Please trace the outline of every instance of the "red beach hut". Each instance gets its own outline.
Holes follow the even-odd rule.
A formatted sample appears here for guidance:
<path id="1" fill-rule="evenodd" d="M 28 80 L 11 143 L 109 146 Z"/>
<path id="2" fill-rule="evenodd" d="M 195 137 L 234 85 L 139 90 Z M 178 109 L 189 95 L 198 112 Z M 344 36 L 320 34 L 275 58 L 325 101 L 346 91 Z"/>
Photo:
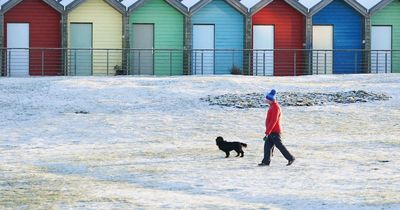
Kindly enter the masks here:
<path id="1" fill-rule="evenodd" d="M 61 29 L 63 6 L 55 0 L 11 0 L 2 6 L 2 13 L 4 14 L 3 29 L 4 37 L 3 46 L 10 49 L 7 50 L 6 61 L 7 75 L 12 76 L 47 75 L 58 75 L 62 74 L 61 66 L 62 60 L 62 54 L 60 49 L 53 49 L 56 48 L 61 48 L 62 33 Z M 43 48 L 52 48 L 52 49 L 43 50 Z"/>
<path id="2" fill-rule="evenodd" d="M 253 57 L 253 75 L 267 75 L 284 76 L 301 75 L 305 66 L 305 53 L 301 50 L 305 48 L 306 36 L 306 21 L 307 9 L 295 0 L 262 0 L 250 9 L 252 21 L 252 45 L 254 50 Z"/>

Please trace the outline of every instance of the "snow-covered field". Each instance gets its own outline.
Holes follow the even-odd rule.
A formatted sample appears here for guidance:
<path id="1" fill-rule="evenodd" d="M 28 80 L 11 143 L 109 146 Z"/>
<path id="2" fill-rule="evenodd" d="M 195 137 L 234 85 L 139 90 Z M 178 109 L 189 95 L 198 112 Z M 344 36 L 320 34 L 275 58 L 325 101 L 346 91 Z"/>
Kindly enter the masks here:
<path id="1" fill-rule="evenodd" d="M 377 75 L 341 75 L 296 77 L 200 76 L 165 77 L 50 77 L 28 78 L 0 78 L 0 209 L 17 209 L 21 208 L 38 209 L 129 209 L 295 209 L 400 209 L 400 74 Z M 200 100 L 202 96 L 232 93 L 240 94 L 258 92 L 263 93 L 272 88 L 287 92 L 333 92 L 355 90 L 362 90 L 391 95 L 391 100 L 364 103 L 303 107 L 283 107 L 284 143 L 297 159 L 291 167 L 285 167 L 286 161 L 276 149 L 270 167 L 256 167 L 262 158 L 265 109 L 240 109 L 212 106 Z M 241 141 L 248 144 L 244 158 L 231 157 L 226 160 L 215 144 L 215 138 L 220 135 L 230 141 Z"/>

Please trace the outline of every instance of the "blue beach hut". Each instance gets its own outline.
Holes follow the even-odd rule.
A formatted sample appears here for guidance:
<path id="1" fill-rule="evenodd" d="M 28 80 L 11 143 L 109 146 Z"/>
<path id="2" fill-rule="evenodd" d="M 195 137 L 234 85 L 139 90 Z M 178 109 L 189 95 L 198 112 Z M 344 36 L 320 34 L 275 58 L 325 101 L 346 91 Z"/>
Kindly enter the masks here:
<path id="1" fill-rule="evenodd" d="M 364 32 L 365 18 L 367 15 L 367 10 L 355 0 L 323 0 L 311 8 L 309 16 L 311 17 L 312 27 L 312 47 L 313 51 L 312 60 L 312 74 L 327 74 L 332 73 L 336 74 L 351 73 L 358 73 L 362 72 L 363 66 L 363 51 L 365 42 L 364 37 Z"/>

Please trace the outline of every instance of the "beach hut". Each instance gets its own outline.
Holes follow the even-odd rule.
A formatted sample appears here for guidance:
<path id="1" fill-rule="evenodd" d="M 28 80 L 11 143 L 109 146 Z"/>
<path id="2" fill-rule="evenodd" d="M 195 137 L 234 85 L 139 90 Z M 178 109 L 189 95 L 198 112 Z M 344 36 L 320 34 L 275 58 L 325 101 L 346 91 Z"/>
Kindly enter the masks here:
<path id="1" fill-rule="evenodd" d="M 369 10 L 371 25 L 371 72 L 381 73 L 382 72 L 386 72 L 388 73 L 393 72 L 400 73 L 400 0 L 383 0 L 372 8 Z"/>
<path id="2" fill-rule="evenodd" d="M 346 73 L 358 73 L 362 72 L 363 66 L 363 51 L 365 42 L 364 37 L 364 30 L 365 18 L 367 15 L 367 10 L 355 0 L 323 0 L 310 9 L 309 17 L 311 18 L 312 26 L 312 49 L 314 50 L 312 56 L 312 73 L 315 74 Z"/>
<path id="3" fill-rule="evenodd" d="M 183 74 L 183 70 L 185 33 L 185 18 L 187 14 L 187 8 L 177 0 L 139 0 L 128 8 L 129 36 L 129 45 L 131 49 L 128 54 L 129 60 L 129 73 L 143 75 L 179 75 Z"/>
<path id="4" fill-rule="evenodd" d="M 190 23 L 192 36 L 191 37 L 191 47 L 193 51 L 191 57 L 192 74 L 223 74 L 240 73 L 243 69 L 243 50 L 245 42 L 245 24 L 247 12 L 247 8 L 245 7 L 236 0 L 201 0 L 189 9 Z"/>
<path id="5" fill-rule="evenodd" d="M 58 75 L 62 74 L 61 60 L 62 56 L 61 47 L 62 34 L 61 19 L 62 21 L 63 6 L 57 2 L 52 0 L 10 0 L 3 5 L 1 9 L 3 16 L 2 26 L 3 32 L 3 47 L 8 48 L 3 61 L 3 74 L 10 76 L 48 75 Z M 53 48 L 44 50 L 43 48 Z"/>
<path id="6" fill-rule="evenodd" d="M 80 76 L 91 75 L 105 75 L 114 74 L 116 69 L 122 67 L 122 55 L 123 55 L 125 27 L 124 28 L 125 6 L 115 0 L 75 0 L 66 7 L 67 18 L 68 46 L 70 49 L 68 53 L 68 75 L 76 75 Z"/>
<path id="7" fill-rule="evenodd" d="M 295 0 L 262 0 L 251 8 L 250 12 L 252 20 L 252 48 L 254 49 L 252 62 L 254 75 L 275 75 L 279 76 L 288 75 L 298 75 L 303 74 L 304 60 L 304 54 L 303 49 L 306 41 L 305 37 L 306 27 L 306 16 L 308 12 L 307 8 L 300 4 Z"/>

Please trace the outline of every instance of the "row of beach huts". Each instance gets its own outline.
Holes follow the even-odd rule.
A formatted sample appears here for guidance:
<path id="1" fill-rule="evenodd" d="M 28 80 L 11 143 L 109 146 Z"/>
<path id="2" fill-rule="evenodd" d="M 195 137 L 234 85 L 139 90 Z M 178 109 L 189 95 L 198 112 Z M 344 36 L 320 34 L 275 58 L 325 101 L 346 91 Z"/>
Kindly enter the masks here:
<path id="1" fill-rule="evenodd" d="M 201 0 L 189 9 L 178 0 L 139 0 L 127 7 L 117 0 L 74 0 L 65 7 L 55 0 L 10 0 L 1 6 L 0 21 L 0 68 L 3 76 L 58 75 L 103 75 L 116 71 L 115 67 L 129 68 L 131 73 L 162 75 L 172 75 L 193 74 L 197 68 L 201 68 L 201 73 L 222 74 L 230 74 L 233 65 L 243 70 L 250 66 L 253 75 L 262 71 L 264 75 L 296 75 L 309 74 L 310 65 L 323 65 L 324 73 L 363 73 L 375 69 L 386 72 L 400 72 L 400 4 L 400 0 L 383 0 L 368 10 L 355 0 L 323 0 L 309 9 L 295 0 L 262 0 L 249 9 L 236 0 Z M 217 51 L 226 49 L 234 50 L 234 56 L 228 56 Z M 165 55 L 154 50 L 169 50 L 170 62 L 166 62 Z M 107 60 L 107 66 L 96 66 L 96 60 Z M 135 62 L 149 65 L 143 69 L 135 69 Z M 314 58 L 317 50 L 324 52 L 319 58 Z M 295 69 L 295 71 L 285 71 L 280 63 L 284 63 L 285 68 Z M 293 52 L 307 50 L 298 54 L 293 57 Z M 136 53 L 150 48 L 151 52 Z M 201 54 L 201 66 L 192 63 L 199 63 Z M 352 68 L 347 68 L 350 63 Z"/>

